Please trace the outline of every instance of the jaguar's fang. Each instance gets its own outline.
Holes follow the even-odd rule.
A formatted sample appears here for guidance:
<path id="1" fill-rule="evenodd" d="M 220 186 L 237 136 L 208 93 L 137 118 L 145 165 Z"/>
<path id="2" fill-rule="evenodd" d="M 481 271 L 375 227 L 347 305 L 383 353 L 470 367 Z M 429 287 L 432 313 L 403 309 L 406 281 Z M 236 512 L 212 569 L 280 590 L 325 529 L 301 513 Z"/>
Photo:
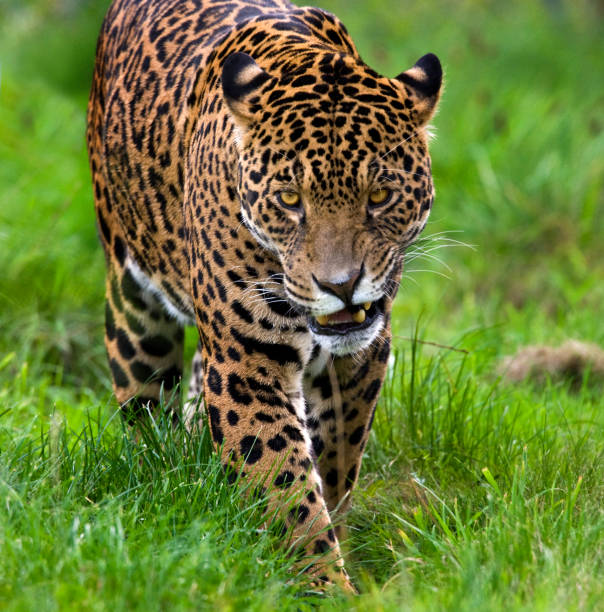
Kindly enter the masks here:
<path id="1" fill-rule="evenodd" d="M 366 319 L 366 311 L 363 309 L 359 309 L 356 313 L 352 314 L 352 318 L 355 323 L 360 324 L 364 323 Z"/>

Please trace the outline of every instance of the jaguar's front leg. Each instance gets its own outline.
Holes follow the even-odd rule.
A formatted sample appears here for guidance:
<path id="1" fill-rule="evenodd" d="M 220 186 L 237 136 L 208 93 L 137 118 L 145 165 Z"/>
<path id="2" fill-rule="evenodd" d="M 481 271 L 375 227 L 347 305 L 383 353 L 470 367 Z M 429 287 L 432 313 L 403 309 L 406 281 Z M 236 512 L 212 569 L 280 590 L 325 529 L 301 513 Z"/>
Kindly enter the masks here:
<path id="1" fill-rule="evenodd" d="M 218 354 L 205 343 L 204 397 L 213 439 L 225 463 L 242 471 L 244 477 L 265 488 L 268 517 L 278 516 L 290 526 L 295 547 L 304 549 L 309 557 L 303 562 L 311 564 L 311 573 L 319 579 L 339 583 L 346 588 L 352 589 L 344 570 L 339 547 L 322 493 L 320 479 L 312 460 L 309 437 L 304 420 L 304 402 L 301 390 L 301 365 L 296 349 L 285 344 L 264 344 L 254 339 L 243 337 L 233 330 L 236 344 L 230 348 L 229 355 Z"/>
<path id="2" fill-rule="evenodd" d="M 121 406 L 123 415 L 129 423 L 134 424 L 141 418 L 146 418 L 147 412 L 160 405 L 163 395 L 164 405 L 176 418 L 179 407 L 179 387 L 182 371 L 184 333 L 183 325 L 169 314 L 157 296 L 142 285 L 135 277 L 132 271 L 136 267 L 110 262 L 107 270 L 105 321 L 105 341 L 113 383 L 115 395 Z"/>
<path id="3" fill-rule="evenodd" d="M 358 478 L 364 449 L 367 442 L 379 393 L 386 374 L 390 348 L 390 329 L 387 325 L 371 346 L 360 354 L 327 359 L 324 367 L 317 372 L 306 376 L 304 381 L 305 393 L 307 400 L 307 424 L 324 489 L 324 498 L 330 512 L 345 510 L 350 503 L 350 494 Z"/>

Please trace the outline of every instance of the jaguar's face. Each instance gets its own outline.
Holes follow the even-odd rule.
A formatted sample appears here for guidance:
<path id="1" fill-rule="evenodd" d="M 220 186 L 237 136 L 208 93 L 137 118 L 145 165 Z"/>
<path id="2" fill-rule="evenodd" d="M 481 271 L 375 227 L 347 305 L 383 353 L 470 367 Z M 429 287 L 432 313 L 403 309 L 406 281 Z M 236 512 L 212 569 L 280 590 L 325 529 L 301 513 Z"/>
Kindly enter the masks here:
<path id="1" fill-rule="evenodd" d="M 369 346 L 383 327 L 385 309 L 399 285 L 404 249 L 418 236 L 427 221 L 433 198 L 430 161 L 421 109 L 422 103 L 402 81 L 382 78 L 348 57 L 320 65 L 299 81 L 303 96 L 291 95 L 296 81 L 272 83 L 266 94 L 277 100 L 290 93 L 286 112 L 280 104 L 258 104 L 261 109 L 239 132 L 239 193 L 243 220 L 258 242 L 277 256 L 283 268 L 283 292 L 293 307 L 307 315 L 310 329 L 320 344 L 336 354 L 349 354 Z M 244 59 L 246 67 L 238 72 L 240 83 L 271 79 L 255 64 Z"/>

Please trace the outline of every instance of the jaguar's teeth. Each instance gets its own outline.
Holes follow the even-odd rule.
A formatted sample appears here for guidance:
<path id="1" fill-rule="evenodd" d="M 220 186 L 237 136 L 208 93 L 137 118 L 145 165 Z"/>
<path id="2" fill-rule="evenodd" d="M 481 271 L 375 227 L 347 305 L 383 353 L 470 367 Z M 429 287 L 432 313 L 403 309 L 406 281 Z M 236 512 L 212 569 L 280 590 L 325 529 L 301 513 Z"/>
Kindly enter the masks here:
<path id="1" fill-rule="evenodd" d="M 360 309 L 360 310 L 353 314 L 352 317 L 353 321 L 358 324 L 362 324 L 366 319 L 366 311 L 362 309 Z"/>
<path id="2" fill-rule="evenodd" d="M 319 325 L 324 326 L 328 325 L 329 319 L 327 315 L 321 315 L 316 317 L 316 321 L 317 321 Z"/>
<path id="3" fill-rule="evenodd" d="M 366 302 L 363 304 L 363 308 L 366 310 L 369 310 L 371 307 L 372 302 Z"/>

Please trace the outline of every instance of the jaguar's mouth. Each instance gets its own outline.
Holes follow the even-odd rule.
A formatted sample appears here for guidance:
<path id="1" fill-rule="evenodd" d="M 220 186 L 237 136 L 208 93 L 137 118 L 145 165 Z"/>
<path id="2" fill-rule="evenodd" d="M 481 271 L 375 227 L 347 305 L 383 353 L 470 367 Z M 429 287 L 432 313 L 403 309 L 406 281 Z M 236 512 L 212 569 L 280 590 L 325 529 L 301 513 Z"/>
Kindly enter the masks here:
<path id="1" fill-rule="evenodd" d="M 309 317 L 309 325 L 312 331 L 317 334 L 328 335 L 346 335 L 352 332 L 360 331 L 370 327 L 379 316 L 383 314 L 384 306 L 384 299 L 383 298 L 373 302 L 369 302 L 359 305 L 350 306 L 330 314 L 313 317 Z"/>

